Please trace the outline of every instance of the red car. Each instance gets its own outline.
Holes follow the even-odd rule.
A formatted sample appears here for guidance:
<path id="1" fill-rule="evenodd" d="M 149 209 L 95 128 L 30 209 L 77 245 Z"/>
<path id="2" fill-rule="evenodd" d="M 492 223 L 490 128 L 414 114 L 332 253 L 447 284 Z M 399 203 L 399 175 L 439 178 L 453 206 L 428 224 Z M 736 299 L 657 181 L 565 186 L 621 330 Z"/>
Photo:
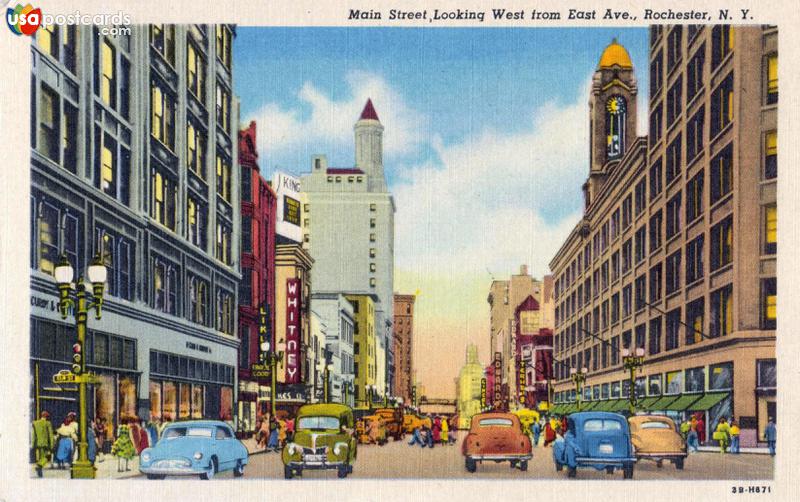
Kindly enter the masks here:
<path id="1" fill-rule="evenodd" d="M 500 462 L 509 461 L 512 467 L 518 467 L 522 472 L 527 470 L 528 462 L 532 457 L 532 447 L 529 437 L 523 433 L 521 425 L 517 416 L 510 413 L 491 412 L 474 415 L 471 421 L 470 431 L 462 443 L 462 452 L 465 457 L 466 470 L 471 473 L 476 471 L 477 463 L 487 461 Z"/>

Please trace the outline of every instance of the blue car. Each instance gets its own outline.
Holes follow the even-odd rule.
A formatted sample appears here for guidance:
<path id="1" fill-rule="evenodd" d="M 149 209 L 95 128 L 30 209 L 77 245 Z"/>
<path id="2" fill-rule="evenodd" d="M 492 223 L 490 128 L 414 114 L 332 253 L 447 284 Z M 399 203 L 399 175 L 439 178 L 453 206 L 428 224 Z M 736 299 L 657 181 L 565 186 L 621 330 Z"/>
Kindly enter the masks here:
<path id="1" fill-rule="evenodd" d="M 198 420 L 171 423 L 163 430 L 161 438 L 153 447 L 144 449 L 140 456 L 139 470 L 150 479 L 163 479 L 168 475 L 196 475 L 205 480 L 212 479 L 216 473 L 232 469 L 235 477 L 243 476 L 245 466 L 248 462 L 248 453 L 246 448 L 234 435 L 233 431 L 229 425 L 220 421 Z"/>
<path id="2" fill-rule="evenodd" d="M 606 471 L 612 475 L 616 469 L 622 469 L 625 479 L 632 479 L 636 457 L 631 441 L 631 436 L 627 420 L 620 414 L 605 412 L 578 412 L 568 416 L 566 433 L 555 441 L 553 448 L 553 458 L 557 472 L 561 471 L 564 466 L 568 466 L 568 477 L 575 477 L 578 467 L 588 467 Z"/>

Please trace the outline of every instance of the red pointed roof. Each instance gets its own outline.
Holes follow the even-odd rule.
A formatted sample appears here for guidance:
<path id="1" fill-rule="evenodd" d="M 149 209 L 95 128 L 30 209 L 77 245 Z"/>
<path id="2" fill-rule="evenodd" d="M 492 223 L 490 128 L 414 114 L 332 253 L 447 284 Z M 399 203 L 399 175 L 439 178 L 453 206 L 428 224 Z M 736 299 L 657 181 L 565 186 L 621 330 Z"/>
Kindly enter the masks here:
<path id="1" fill-rule="evenodd" d="M 372 102 L 369 97 L 362 112 L 359 120 L 374 120 L 379 121 L 379 119 Z"/>

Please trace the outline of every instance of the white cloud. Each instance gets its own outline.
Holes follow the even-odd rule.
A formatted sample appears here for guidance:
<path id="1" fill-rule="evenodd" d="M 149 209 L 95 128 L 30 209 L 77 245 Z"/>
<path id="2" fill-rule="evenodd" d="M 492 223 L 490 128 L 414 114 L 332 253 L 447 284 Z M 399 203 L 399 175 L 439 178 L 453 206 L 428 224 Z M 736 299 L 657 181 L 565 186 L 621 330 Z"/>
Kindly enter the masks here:
<path id="1" fill-rule="evenodd" d="M 384 151 L 387 158 L 398 157 L 417 152 L 424 140 L 422 131 L 427 123 L 427 118 L 406 104 L 402 96 L 380 76 L 362 71 L 352 71 L 345 76 L 349 89 L 349 96 L 342 100 L 336 100 L 310 82 L 305 82 L 297 94 L 298 106 L 284 110 L 274 103 L 268 103 L 242 122 L 256 120 L 258 129 L 258 143 L 264 151 L 267 163 L 271 165 L 273 159 L 295 154 L 293 161 L 301 164 L 289 167 L 302 170 L 310 160 L 310 155 L 314 153 L 329 154 L 334 165 L 343 167 L 353 165 L 353 128 L 368 98 L 372 99 L 381 122 L 389 133 L 384 134 Z M 304 114 L 302 109 L 311 110 Z"/>

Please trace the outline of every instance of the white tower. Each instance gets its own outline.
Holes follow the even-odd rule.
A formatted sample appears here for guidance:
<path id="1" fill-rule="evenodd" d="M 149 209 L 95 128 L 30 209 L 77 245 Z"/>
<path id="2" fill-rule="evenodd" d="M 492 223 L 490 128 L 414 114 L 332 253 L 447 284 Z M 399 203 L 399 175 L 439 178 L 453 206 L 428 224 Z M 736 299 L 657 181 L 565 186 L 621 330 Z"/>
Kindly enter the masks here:
<path id="1" fill-rule="evenodd" d="M 384 177 L 382 155 L 382 135 L 384 128 L 380 122 L 371 100 L 369 98 L 360 117 L 354 126 L 355 138 L 356 168 L 363 170 L 368 175 L 369 187 L 370 191 L 386 191 L 386 185 Z"/>

